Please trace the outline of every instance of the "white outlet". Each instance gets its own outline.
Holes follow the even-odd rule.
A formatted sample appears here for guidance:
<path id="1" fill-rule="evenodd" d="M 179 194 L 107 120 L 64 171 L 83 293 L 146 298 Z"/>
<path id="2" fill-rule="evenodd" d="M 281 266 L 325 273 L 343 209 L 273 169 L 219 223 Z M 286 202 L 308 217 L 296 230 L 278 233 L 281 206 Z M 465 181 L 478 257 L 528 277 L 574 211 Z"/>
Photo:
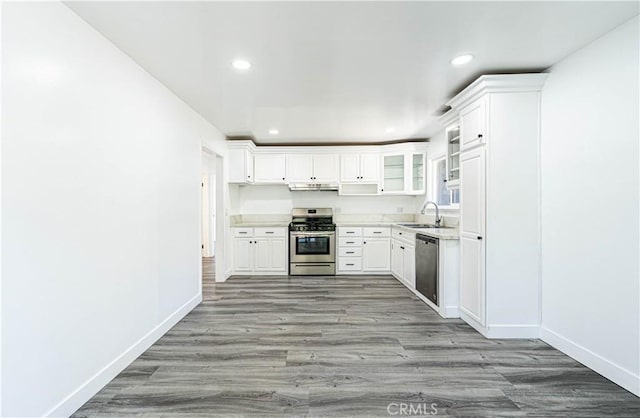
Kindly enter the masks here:
<path id="1" fill-rule="evenodd" d="M 397 209 L 397 213 L 403 213 L 403 209 L 402 207 L 398 207 Z"/>

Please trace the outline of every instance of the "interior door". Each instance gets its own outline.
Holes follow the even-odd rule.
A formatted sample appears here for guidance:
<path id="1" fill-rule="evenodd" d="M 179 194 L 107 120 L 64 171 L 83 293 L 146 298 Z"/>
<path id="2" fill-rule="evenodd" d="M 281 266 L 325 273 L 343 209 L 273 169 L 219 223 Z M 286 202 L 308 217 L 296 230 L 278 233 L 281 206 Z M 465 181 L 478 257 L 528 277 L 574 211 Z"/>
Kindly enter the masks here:
<path id="1" fill-rule="evenodd" d="M 462 153 L 460 161 L 460 172 L 461 176 L 460 191 L 460 292 L 460 309 L 483 326 L 485 325 L 485 295 L 486 291 L 484 258 L 486 241 L 485 232 L 485 198 L 486 192 L 485 151 L 483 146 Z"/>

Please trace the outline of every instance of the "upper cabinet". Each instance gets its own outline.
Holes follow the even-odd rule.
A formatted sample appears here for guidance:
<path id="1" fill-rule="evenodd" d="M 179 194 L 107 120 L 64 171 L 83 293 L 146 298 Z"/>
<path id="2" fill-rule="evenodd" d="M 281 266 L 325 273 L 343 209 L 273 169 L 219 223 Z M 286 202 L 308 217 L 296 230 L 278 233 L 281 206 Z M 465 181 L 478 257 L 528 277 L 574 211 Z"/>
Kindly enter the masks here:
<path id="1" fill-rule="evenodd" d="M 350 153 L 340 155 L 340 182 L 378 182 L 380 177 L 379 154 L 375 153 L 367 153 L 363 154 Z"/>
<path id="2" fill-rule="evenodd" d="M 460 138 L 461 150 L 467 149 L 484 143 L 486 139 L 486 102 L 489 97 L 480 97 L 460 110 Z"/>
<path id="3" fill-rule="evenodd" d="M 247 147 L 241 147 L 235 148 L 229 148 L 229 158 L 232 163 L 229 167 L 229 183 L 254 183 L 254 169 L 253 152 Z"/>
<path id="4" fill-rule="evenodd" d="M 445 132 L 447 143 L 447 152 L 446 169 L 447 173 L 446 177 L 447 187 L 450 189 L 459 188 L 460 180 L 460 154 L 461 150 L 460 145 L 460 125 L 457 119 L 456 121 L 445 128 Z"/>
<path id="5" fill-rule="evenodd" d="M 287 183 L 338 183 L 338 154 L 291 154 L 286 156 L 286 170 L 288 178 Z"/>
<path id="6" fill-rule="evenodd" d="M 277 153 L 261 154 L 259 153 L 254 155 L 254 181 L 257 185 L 258 183 L 273 184 L 282 184 L 287 183 L 286 172 L 286 162 L 285 155 Z"/>
<path id="7" fill-rule="evenodd" d="M 262 185 L 263 184 L 324 184 L 337 185 L 339 195 L 376 195 L 381 194 L 416 195 L 425 193 L 425 175 L 426 143 L 417 142 L 375 146 L 370 145 L 356 146 L 326 146 L 256 147 L 251 140 L 235 140 L 226 142 L 229 150 L 228 157 L 229 183 Z"/>
<path id="8" fill-rule="evenodd" d="M 405 152 L 403 153 L 386 154 L 382 156 L 382 167 L 383 179 L 381 192 L 385 194 L 424 194 L 425 190 L 425 154 L 422 152 Z"/>

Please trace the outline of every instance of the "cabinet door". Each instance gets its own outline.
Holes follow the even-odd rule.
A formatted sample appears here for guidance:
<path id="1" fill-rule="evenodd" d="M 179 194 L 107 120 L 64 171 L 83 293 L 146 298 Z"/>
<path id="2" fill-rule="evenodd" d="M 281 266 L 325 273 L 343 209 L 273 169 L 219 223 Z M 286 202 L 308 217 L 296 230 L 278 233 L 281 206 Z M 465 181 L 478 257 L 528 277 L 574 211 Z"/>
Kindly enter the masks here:
<path id="1" fill-rule="evenodd" d="M 415 288 L 415 247 L 405 244 L 403 254 L 403 276 L 405 283 L 412 288 Z"/>
<path id="2" fill-rule="evenodd" d="M 313 181 L 313 156 L 309 155 L 286 155 L 286 170 L 288 178 L 287 182 L 302 182 L 307 183 Z"/>
<path id="3" fill-rule="evenodd" d="M 403 273 L 403 250 L 400 242 L 396 240 L 392 240 L 391 247 L 391 271 L 394 276 L 402 281 Z"/>
<path id="4" fill-rule="evenodd" d="M 253 238 L 234 238 L 234 271 L 239 272 L 253 272 Z"/>
<path id="5" fill-rule="evenodd" d="M 270 239 L 266 238 L 256 238 L 253 245 L 255 249 L 254 250 L 255 259 L 254 260 L 254 271 L 258 271 L 262 272 L 271 270 L 271 248 Z"/>
<path id="6" fill-rule="evenodd" d="M 467 148 L 486 142 L 486 106 L 485 97 L 482 97 L 460 111 L 460 133 L 461 149 Z"/>
<path id="7" fill-rule="evenodd" d="M 405 155 L 402 154 L 383 155 L 383 178 L 382 193 L 402 193 L 405 189 Z"/>
<path id="8" fill-rule="evenodd" d="M 410 177 L 409 175 L 410 182 L 409 189 L 412 194 L 425 194 L 425 153 L 412 153 L 410 157 Z"/>
<path id="9" fill-rule="evenodd" d="M 386 238 L 364 238 L 362 250 L 362 267 L 363 271 L 390 271 L 390 260 L 391 254 L 390 243 L 390 239 Z"/>
<path id="10" fill-rule="evenodd" d="M 286 272 L 287 268 L 287 242 L 285 238 L 275 238 L 270 240 L 271 250 L 271 262 L 270 267 L 272 271 L 277 271 Z"/>
<path id="11" fill-rule="evenodd" d="M 380 178 L 380 169 L 379 154 L 360 154 L 360 176 L 362 181 L 373 182 L 378 182 Z"/>
<path id="12" fill-rule="evenodd" d="M 334 183 L 338 182 L 338 156 L 335 154 L 328 154 L 324 155 L 313 155 L 313 173 L 314 181 L 318 183 Z"/>
<path id="13" fill-rule="evenodd" d="M 340 156 L 340 182 L 354 182 L 359 181 L 360 174 L 359 167 L 360 158 L 358 154 L 344 154 Z"/>
<path id="14" fill-rule="evenodd" d="M 286 183 L 285 170 L 285 156 L 282 154 L 256 154 L 254 157 L 254 177 L 255 183 Z"/>
<path id="15" fill-rule="evenodd" d="M 243 149 L 231 149 L 229 152 L 229 160 L 230 164 L 229 169 L 229 183 L 249 183 L 253 181 L 253 162 L 251 153 L 247 150 Z"/>
<path id="16" fill-rule="evenodd" d="M 486 289 L 484 257 L 486 241 L 485 232 L 485 151 L 483 146 L 462 153 L 460 161 L 461 170 L 460 195 L 460 291 L 460 310 L 485 326 L 485 293 Z"/>

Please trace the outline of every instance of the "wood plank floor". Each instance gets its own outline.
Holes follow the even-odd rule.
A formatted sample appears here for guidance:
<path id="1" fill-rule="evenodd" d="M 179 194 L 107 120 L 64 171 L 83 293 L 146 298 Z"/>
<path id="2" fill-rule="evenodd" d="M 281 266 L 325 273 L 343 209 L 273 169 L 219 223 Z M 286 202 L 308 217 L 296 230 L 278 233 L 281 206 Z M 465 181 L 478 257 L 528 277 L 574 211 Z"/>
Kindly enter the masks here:
<path id="1" fill-rule="evenodd" d="M 519 416 L 640 417 L 640 400 L 636 397 L 539 340 L 487 340 L 460 320 L 444 320 L 390 276 L 300 278 L 296 277 L 235 277 L 220 285 L 213 282 L 213 259 L 204 259 L 204 301 L 77 412 L 73 417 L 168 417 L 295 416 L 370 417 L 400 415 L 404 403 L 405 416 L 411 412 L 437 412 L 436 416 Z"/>

